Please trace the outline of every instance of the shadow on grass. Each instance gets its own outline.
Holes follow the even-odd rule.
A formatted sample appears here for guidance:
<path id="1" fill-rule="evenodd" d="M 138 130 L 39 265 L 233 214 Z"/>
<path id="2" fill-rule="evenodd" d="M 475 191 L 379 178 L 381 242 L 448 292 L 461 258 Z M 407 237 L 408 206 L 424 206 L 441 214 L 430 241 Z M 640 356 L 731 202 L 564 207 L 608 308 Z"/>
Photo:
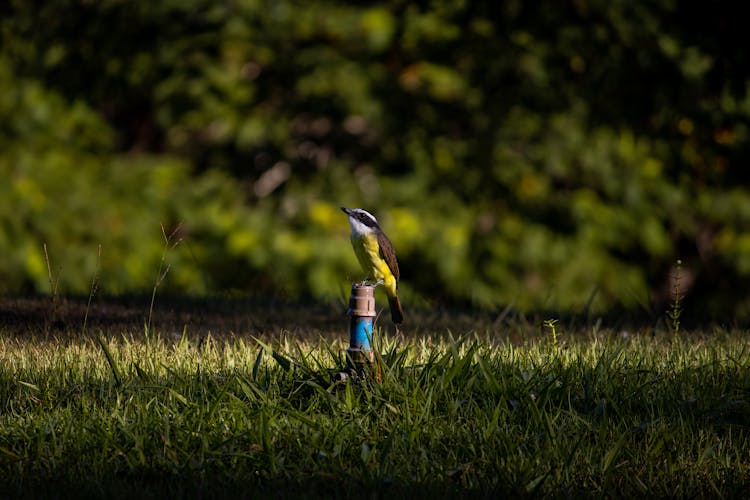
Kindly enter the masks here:
<path id="1" fill-rule="evenodd" d="M 397 499 L 430 498 L 495 498 L 510 495 L 514 498 L 529 496 L 520 491 L 486 491 L 464 488 L 454 481 L 401 484 L 386 479 L 363 482 L 360 477 L 320 473 L 313 473 L 306 477 L 295 477 L 265 480 L 255 477 L 226 480 L 192 477 L 148 477 L 136 476 L 109 480 L 105 482 L 83 481 L 76 483 L 52 480 L 23 484 L 5 491 L 0 488 L 0 495 L 9 495 L 8 498 L 33 499 L 75 498 L 80 499 L 106 498 L 112 500 L 187 498 L 213 499 L 308 498 L 342 499 L 346 498 Z"/>
<path id="2" fill-rule="evenodd" d="M 263 299 L 248 297 L 212 297 L 164 296 L 157 297 L 152 316 L 152 330 L 155 334 L 170 337 L 179 337 L 185 330 L 191 338 L 202 338 L 210 334 L 215 339 L 236 336 L 272 338 L 284 332 L 293 334 L 300 340 L 343 338 L 349 333 L 345 302 L 324 302 L 308 300 L 289 301 L 277 298 Z M 608 330 L 615 336 L 637 332 L 644 334 L 665 335 L 671 333 L 666 313 L 659 315 L 647 311 L 615 310 L 600 314 L 585 312 L 578 314 L 543 311 L 522 313 L 510 307 L 479 309 L 467 304 L 451 304 L 432 307 L 407 308 L 406 320 L 397 333 L 407 338 L 440 337 L 471 332 L 516 342 L 548 335 L 547 320 L 554 318 L 559 332 L 578 335 Z M 43 337 L 56 339 L 77 338 L 83 333 L 138 336 L 143 334 L 149 319 L 150 296 L 120 296 L 98 297 L 88 306 L 86 297 L 14 296 L 0 296 L 0 331 L 3 335 Z M 711 320 L 691 318 L 685 313 L 683 330 L 713 328 L 718 326 L 735 329 L 744 327 L 734 322 L 724 325 Z M 388 317 L 387 308 L 380 307 L 377 323 L 382 329 L 396 333 Z"/>

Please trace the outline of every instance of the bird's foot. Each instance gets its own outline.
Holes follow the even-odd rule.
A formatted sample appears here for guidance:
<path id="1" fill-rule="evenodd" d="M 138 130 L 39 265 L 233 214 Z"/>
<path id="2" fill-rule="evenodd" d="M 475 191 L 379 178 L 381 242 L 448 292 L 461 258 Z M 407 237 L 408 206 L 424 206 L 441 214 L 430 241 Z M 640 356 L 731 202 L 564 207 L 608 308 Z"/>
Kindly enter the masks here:
<path id="1" fill-rule="evenodd" d="M 384 280 L 383 279 L 379 279 L 376 281 L 372 281 L 371 279 L 367 278 L 357 283 L 357 286 L 371 286 L 376 287 L 383 284 Z"/>

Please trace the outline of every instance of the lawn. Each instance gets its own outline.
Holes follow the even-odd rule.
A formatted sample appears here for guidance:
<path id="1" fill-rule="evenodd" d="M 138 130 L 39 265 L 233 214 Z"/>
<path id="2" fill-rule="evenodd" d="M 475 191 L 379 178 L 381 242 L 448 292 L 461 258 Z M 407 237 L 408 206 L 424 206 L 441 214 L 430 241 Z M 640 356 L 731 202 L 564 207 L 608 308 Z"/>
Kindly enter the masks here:
<path id="1" fill-rule="evenodd" d="M 555 339 L 534 320 L 455 313 L 413 315 L 402 336 L 383 332 L 377 340 L 382 378 L 333 383 L 334 374 L 345 364 L 346 319 L 336 307 L 316 306 L 300 315 L 295 308 L 230 302 L 218 307 L 201 303 L 155 311 L 152 330 L 143 328 L 149 313 L 111 302 L 89 314 L 84 332 L 81 304 L 46 304 L 4 301 L 0 331 L 0 497 L 210 498 L 402 496 L 474 497 L 523 496 L 568 497 L 749 497 L 750 493 L 750 338 L 745 331 L 717 328 L 673 334 L 644 328 L 626 331 L 577 323 L 557 324 Z"/>

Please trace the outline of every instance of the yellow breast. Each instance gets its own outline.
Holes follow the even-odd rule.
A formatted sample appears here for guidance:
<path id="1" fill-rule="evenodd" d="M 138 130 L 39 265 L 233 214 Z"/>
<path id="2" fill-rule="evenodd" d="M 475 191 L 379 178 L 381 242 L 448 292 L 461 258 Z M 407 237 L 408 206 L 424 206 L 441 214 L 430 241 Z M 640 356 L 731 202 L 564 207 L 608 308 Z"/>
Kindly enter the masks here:
<path id="1" fill-rule="evenodd" d="M 369 234 L 360 236 L 352 235 L 351 239 L 353 248 L 362 268 L 368 275 L 367 277 L 374 280 L 383 280 L 385 288 L 389 295 L 395 295 L 397 283 L 395 278 L 385 260 L 381 257 L 377 237 L 375 234 Z"/>

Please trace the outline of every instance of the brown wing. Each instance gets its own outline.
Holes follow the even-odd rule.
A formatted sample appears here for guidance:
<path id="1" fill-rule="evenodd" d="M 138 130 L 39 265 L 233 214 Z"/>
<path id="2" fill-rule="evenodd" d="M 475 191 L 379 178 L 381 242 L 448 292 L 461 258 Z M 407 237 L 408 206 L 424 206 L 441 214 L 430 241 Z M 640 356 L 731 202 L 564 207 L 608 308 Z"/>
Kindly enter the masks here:
<path id="1" fill-rule="evenodd" d="M 379 231 L 377 236 L 378 240 L 379 250 L 380 255 L 385 261 L 398 282 L 400 275 L 396 255 L 391 242 L 383 232 Z"/>

